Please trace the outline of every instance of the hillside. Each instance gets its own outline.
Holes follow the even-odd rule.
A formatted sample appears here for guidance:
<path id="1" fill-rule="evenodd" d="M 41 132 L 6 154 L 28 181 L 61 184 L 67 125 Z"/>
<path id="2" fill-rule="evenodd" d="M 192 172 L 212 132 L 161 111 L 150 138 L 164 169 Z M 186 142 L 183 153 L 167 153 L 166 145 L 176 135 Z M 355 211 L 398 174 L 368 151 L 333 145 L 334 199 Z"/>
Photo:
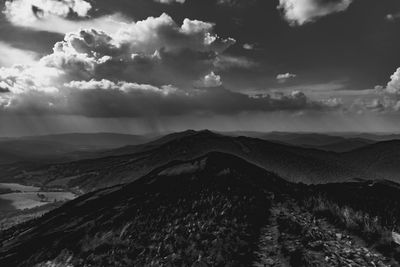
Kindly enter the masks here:
<path id="1" fill-rule="evenodd" d="M 356 149 L 378 142 L 373 139 L 375 135 L 369 135 L 370 139 L 349 135 L 350 136 L 345 135 L 343 136 L 331 134 L 303 133 L 274 132 L 269 133 L 253 132 L 228 132 L 227 135 L 234 136 L 244 136 L 262 139 L 264 140 L 276 142 L 289 145 L 322 150 L 326 151 L 337 152 L 347 152 Z M 385 136 L 377 136 L 374 138 L 385 138 Z M 391 135 L 386 138 L 395 137 Z"/>
<path id="2" fill-rule="evenodd" d="M 306 186 L 291 184 L 273 174 L 232 155 L 214 152 L 190 161 L 174 161 L 127 185 L 109 188 L 90 193 L 70 202 L 38 219 L 22 224 L 0 233 L 0 266 L 81 266 L 158 266 L 162 265 L 185 266 L 280 266 L 337 266 L 345 264 L 367 266 L 391 266 L 393 261 L 366 245 L 344 229 L 340 229 L 323 217 L 316 218 L 312 212 L 305 210 L 296 196 L 308 190 Z"/>
<path id="3" fill-rule="evenodd" d="M 207 131 L 185 131 L 164 136 L 158 139 L 142 144 L 126 146 L 120 148 L 89 153 L 89 159 L 84 159 L 62 163 L 54 163 L 42 161 L 38 163 L 26 162 L 1 166 L 0 182 L 14 182 L 31 185 L 50 187 L 58 187 L 86 192 L 118 184 L 130 182 L 146 174 L 155 168 L 163 165 L 173 160 L 184 160 L 197 158 L 209 152 L 218 151 L 235 155 L 277 174 L 289 181 L 313 184 L 348 181 L 360 178 L 365 179 L 386 179 L 397 181 L 400 173 L 397 162 L 400 157 L 399 141 L 387 141 L 365 146 L 348 152 L 339 153 L 310 148 L 294 146 L 260 139 L 241 136 L 228 136 Z M 346 141 L 345 147 L 349 147 L 353 141 Z M 344 147 L 336 144 L 338 150 Z"/>
<path id="4" fill-rule="evenodd" d="M 391 180 L 399 183 L 400 173 L 400 141 L 396 140 L 392 141 L 387 141 L 381 142 L 374 144 L 343 154 L 343 158 L 348 161 L 352 163 L 355 169 L 364 170 L 370 174 L 368 178 L 385 179 Z"/>
<path id="5" fill-rule="evenodd" d="M 214 151 L 229 153 L 238 156 L 277 174 L 290 181 L 308 183 L 322 183 L 347 180 L 360 176 L 340 160 L 337 154 L 312 149 L 308 149 L 285 145 L 254 138 L 225 136 L 208 131 L 194 132 L 190 131 L 170 136 L 166 136 L 159 140 L 143 145 L 118 149 L 117 154 L 131 153 L 126 155 L 112 156 L 96 159 L 84 160 L 62 164 L 57 164 L 31 172 L 27 171 L 11 177 L 4 177 L 4 181 L 17 181 L 23 183 L 34 183 L 40 185 L 74 188 L 78 188 L 84 191 L 89 191 L 99 188 L 132 181 L 146 174 L 156 167 L 161 166 L 173 160 L 183 160 L 192 159 Z M 111 151 L 107 153 L 117 153 Z"/>
<path id="6" fill-rule="evenodd" d="M 0 249 L 0 266 L 13 266 L 18 263 L 28 265 L 62 257 L 72 252 L 76 257 L 74 261 L 98 266 L 110 264 L 123 264 L 142 265 L 154 261 L 158 263 L 177 260 L 183 263 L 195 262 L 201 255 L 217 264 L 222 262 L 241 263 L 251 263 L 253 246 L 258 234 L 258 230 L 268 217 L 269 204 L 267 190 L 279 190 L 285 187 L 286 182 L 261 169 L 232 156 L 214 153 L 190 162 L 174 162 L 157 170 L 137 181 L 124 187 L 119 186 L 87 194 L 51 212 L 42 218 L 17 228 L 16 232 L 10 231 L 2 236 L 3 245 Z M 122 238 L 120 244 L 116 239 L 116 233 Z M 189 226 L 190 232 L 184 229 Z M 116 244 L 119 248 L 114 250 Z M 174 250 L 176 255 L 172 256 Z"/>
<path id="7" fill-rule="evenodd" d="M 369 140 L 365 139 L 351 138 L 352 139 L 348 139 L 329 144 L 325 145 L 317 146 L 308 146 L 310 147 L 326 151 L 338 152 L 339 153 L 347 152 L 361 148 L 365 147 L 376 142 Z"/>

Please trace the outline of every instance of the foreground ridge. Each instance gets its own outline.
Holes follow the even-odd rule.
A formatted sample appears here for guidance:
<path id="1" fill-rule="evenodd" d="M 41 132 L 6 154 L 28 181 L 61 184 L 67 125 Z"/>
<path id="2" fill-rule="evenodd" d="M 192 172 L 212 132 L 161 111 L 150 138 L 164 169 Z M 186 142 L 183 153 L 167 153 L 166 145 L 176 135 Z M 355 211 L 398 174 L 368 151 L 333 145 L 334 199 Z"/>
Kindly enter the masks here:
<path id="1" fill-rule="evenodd" d="M 298 197 L 313 193 L 309 186 L 289 183 L 276 175 L 233 155 L 217 152 L 212 152 L 193 160 L 187 161 L 174 161 L 156 169 L 132 183 L 99 190 L 84 195 L 37 219 L 0 232 L 0 266 L 233 266 L 397 266 L 398 264 L 368 246 L 355 235 L 332 223 L 322 216 L 317 216 Z"/>

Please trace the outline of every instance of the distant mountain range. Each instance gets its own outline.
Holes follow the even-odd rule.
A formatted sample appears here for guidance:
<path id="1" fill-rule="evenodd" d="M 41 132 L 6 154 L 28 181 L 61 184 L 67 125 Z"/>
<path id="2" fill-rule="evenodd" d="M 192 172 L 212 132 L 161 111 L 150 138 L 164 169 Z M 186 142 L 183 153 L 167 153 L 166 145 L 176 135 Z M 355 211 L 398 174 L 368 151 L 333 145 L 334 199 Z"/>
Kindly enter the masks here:
<path id="1" fill-rule="evenodd" d="M 91 134 L 74 133 L 70 134 L 65 134 L 21 137 L 17 138 L 6 138 L 0 139 L 0 165 L 24 161 L 38 162 L 40 163 L 46 161 L 56 162 L 76 160 L 93 157 L 92 153 L 130 145 L 135 145 L 147 142 L 151 140 L 155 139 L 156 135 L 151 135 L 147 136 L 107 133 L 97 133 Z"/>
<path id="2" fill-rule="evenodd" d="M 388 141 L 380 142 L 356 138 L 350 139 L 334 136 L 314 134 L 295 134 L 273 133 L 260 138 L 241 136 L 245 133 L 220 134 L 209 131 L 189 131 L 170 134 L 156 139 L 152 137 L 100 134 L 96 136 L 77 134 L 75 138 L 64 135 L 41 137 L 32 141 L 28 138 L 21 141 L 10 141 L 0 142 L 0 148 L 8 147 L 16 150 L 19 146 L 25 157 L 25 162 L 3 164 L 1 168 L 0 181 L 33 184 L 37 186 L 71 188 L 85 192 L 91 191 L 101 188 L 131 182 L 148 173 L 155 168 L 174 160 L 184 160 L 193 159 L 214 151 L 228 153 L 242 158 L 267 170 L 273 172 L 289 181 L 313 184 L 349 181 L 357 179 L 386 179 L 398 182 L 400 171 L 397 163 L 400 157 L 399 141 Z M 70 151 L 83 146 L 87 139 L 94 139 L 89 142 L 91 147 L 103 145 L 103 149 L 75 152 Z M 43 145 L 56 140 L 58 157 L 53 154 L 52 146 Z M 325 151 L 327 147 L 333 147 L 340 152 Z M 5 158 L 13 158 L 14 154 L 5 154 L 2 149 Z M 104 148 L 114 146 L 118 148 L 110 149 Z M 362 148 L 349 150 L 358 146 Z M 47 140 L 39 143 L 39 139 Z M 52 159 L 45 160 L 52 155 Z M 152 141 L 143 142 L 148 139 Z M 319 147 L 318 149 L 308 147 Z M 129 143 L 125 146 L 118 146 Z M 15 142 L 15 147 L 11 146 Z"/>
<path id="3" fill-rule="evenodd" d="M 74 161 L 82 159 L 105 157 L 110 155 L 127 154 L 137 152 L 137 145 L 146 144 L 147 149 L 149 146 L 148 142 L 153 141 L 154 146 L 173 139 L 182 133 L 137 135 L 110 133 L 72 133 L 70 134 L 61 134 L 37 136 L 30 136 L 14 138 L 0 138 L 0 165 L 18 162 L 34 162 L 38 163 L 49 162 L 61 162 Z M 366 146 L 377 142 L 400 139 L 400 135 L 367 134 L 345 133 L 342 136 L 335 134 L 296 133 L 274 132 L 269 133 L 251 132 L 226 132 L 220 134 L 230 136 L 243 136 L 261 139 L 278 143 L 335 152 L 346 152 Z M 120 152 L 116 149 L 120 147 Z"/>
<path id="4" fill-rule="evenodd" d="M 225 136 L 208 131 L 188 131 L 165 136 L 147 144 L 126 147 L 101 153 L 101 158 L 90 159 L 57 164 L 53 164 L 30 171 L 25 170 L 12 177 L 23 183 L 32 183 L 39 185 L 78 188 L 86 192 L 96 189 L 117 184 L 130 182 L 146 174 L 155 168 L 163 165 L 173 160 L 181 160 L 194 159 L 210 152 L 217 151 L 227 153 L 238 156 L 279 175 L 290 181 L 309 183 L 321 183 L 348 180 L 358 176 L 360 172 L 354 172 L 352 168 L 343 162 L 337 154 L 318 150 L 286 145 L 254 138 Z M 14 180 L 10 177 L 5 177 L 6 180 Z"/>

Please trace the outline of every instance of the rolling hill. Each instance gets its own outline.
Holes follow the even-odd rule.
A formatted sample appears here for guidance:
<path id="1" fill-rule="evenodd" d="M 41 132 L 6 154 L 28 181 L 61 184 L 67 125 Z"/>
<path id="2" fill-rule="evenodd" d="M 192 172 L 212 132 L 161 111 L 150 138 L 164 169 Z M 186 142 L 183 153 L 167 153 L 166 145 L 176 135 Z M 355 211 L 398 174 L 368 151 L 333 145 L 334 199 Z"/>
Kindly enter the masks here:
<path id="1" fill-rule="evenodd" d="M 374 144 L 358 149 L 343 154 L 344 159 L 352 163 L 355 169 L 362 170 L 366 171 L 371 179 L 384 179 L 391 180 L 396 182 L 400 181 L 400 140 L 394 140 L 392 141 L 387 141 L 381 142 Z"/>
<path id="2" fill-rule="evenodd" d="M 142 144 L 125 146 L 120 148 L 89 153 L 90 157 L 85 159 L 60 163 L 48 163 L 44 166 L 24 163 L 3 165 L 0 177 L 0 182 L 15 182 L 32 185 L 50 187 L 58 187 L 86 192 L 118 184 L 130 182 L 146 174 L 156 167 L 161 166 L 173 160 L 183 160 L 197 158 L 209 152 L 218 151 L 235 155 L 275 173 L 291 182 L 299 182 L 309 184 L 340 182 L 358 179 L 386 179 L 398 181 L 400 170 L 397 166 L 399 141 L 389 141 L 368 145 L 352 151 L 340 153 L 289 145 L 283 143 L 267 141 L 262 139 L 239 136 L 228 136 L 208 131 L 193 131 L 189 130 L 164 136 L 158 139 Z M 348 142 L 345 147 L 349 146 Z"/>
<path id="3" fill-rule="evenodd" d="M 356 149 L 378 142 L 374 138 L 373 140 L 374 135 L 368 135 L 371 139 L 364 138 L 357 136 L 342 136 L 330 134 L 304 133 L 273 132 L 269 133 L 251 132 L 228 132 L 227 135 L 236 136 L 244 136 L 256 138 L 290 145 L 303 147 L 308 148 L 313 148 L 326 151 L 337 152 L 347 152 Z M 386 137 L 388 138 L 395 137 L 391 135 Z M 379 138 L 385 138 L 385 136 L 379 136 Z"/>
<path id="4" fill-rule="evenodd" d="M 275 173 L 290 181 L 308 183 L 323 183 L 348 180 L 359 176 L 359 172 L 355 172 L 348 166 L 341 161 L 337 154 L 328 152 L 285 145 L 254 138 L 225 136 L 208 131 L 188 131 L 164 137 L 159 140 L 143 145 L 123 148 L 107 152 L 111 156 L 52 165 L 32 171 L 25 171 L 11 177 L 4 177 L 2 181 L 11 182 L 31 183 L 39 185 L 74 188 L 79 188 L 85 192 L 117 184 L 130 182 L 146 174 L 156 167 L 161 166 L 173 160 L 180 160 L 193 159 L 210 152 L 216 151 L 233 154 Z"/>

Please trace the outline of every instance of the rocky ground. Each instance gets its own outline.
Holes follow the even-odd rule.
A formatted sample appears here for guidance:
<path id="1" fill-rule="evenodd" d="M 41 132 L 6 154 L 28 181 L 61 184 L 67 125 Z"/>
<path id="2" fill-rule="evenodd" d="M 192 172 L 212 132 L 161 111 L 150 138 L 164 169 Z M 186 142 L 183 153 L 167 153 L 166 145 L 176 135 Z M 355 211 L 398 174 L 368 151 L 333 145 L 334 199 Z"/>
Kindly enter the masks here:
<path id="1" fill-rule="evenodd" d="M 263 229 L 260 239 L 259 245 L 259 249 L 256 253 L 257 259 L 253 266 L 259 267 L 264 266 L 375 266 L 398 266 L 398 263 L 367 247 L 362 240 L 345 232 L 328 223 L 325 219 L 317 218 L 307 211 L 303 210 L 292 202 L 285 202 L 284 204 L 276 203 L 272 206 L 269 222 Z"/>

